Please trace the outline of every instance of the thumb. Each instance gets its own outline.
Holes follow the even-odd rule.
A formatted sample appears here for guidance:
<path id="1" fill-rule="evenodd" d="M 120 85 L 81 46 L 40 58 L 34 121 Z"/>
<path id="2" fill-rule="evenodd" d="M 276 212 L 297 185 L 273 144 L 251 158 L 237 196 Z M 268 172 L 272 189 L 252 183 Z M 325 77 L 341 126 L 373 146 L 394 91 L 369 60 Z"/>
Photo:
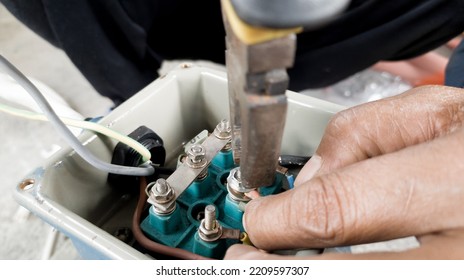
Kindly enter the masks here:
<path id="1" fill-rule="evenodd" d="M 224 260 L 228 260 L 247 259 L 257 259 L 261 260 L 265 258 L 266 254 L 264 253 L 252 246 L 247 245 L 235 244 L 228 249 L 224 258 Z"/>
<path id="2" fill-rule="evenodd" d="M 462 202 L 464 198 L 464 178 L 461 174 L 464 165 L 462 161 L 464 154 L 464 133 L 462 130 L 446 136 L 392 153 L 362 161 L 315 178 L 296 188 L 278 195 L 252 200 L 246 207 L 244 218 L 244 225 L 253 244 L 262 249 L 268 250 L 302 248 L 319 248 L 386 240 L 413 235 L 419 235 L 464 225 L 464 220 L 460 214 L 464 209 Z"/>

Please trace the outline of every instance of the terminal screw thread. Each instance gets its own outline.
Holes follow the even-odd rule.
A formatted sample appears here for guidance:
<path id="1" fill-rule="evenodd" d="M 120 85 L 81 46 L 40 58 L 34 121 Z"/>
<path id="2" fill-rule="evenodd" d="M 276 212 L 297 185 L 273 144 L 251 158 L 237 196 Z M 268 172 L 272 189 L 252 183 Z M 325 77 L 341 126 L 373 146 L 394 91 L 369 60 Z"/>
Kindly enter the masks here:
<path id="1" fill-rule="evenodd" d="M 155 185 L 155 189 L 157 193 L 161 195 L 163 194 L 167 194 L 169 188 L 168 184 L 165 179 L 159 178 L 161 179 L 158 179 Z"/>
<path id="2" fill-rule="evenodd" d="M 226 138 L 230 137 L 231 133 L 231 126 L 229 121 L 225 119 L 222 119 L 216 127 L 216 131 L 219 136 Z"/>
<path id="3" fill-rule="evenodd" d="M 214 205 L 207 205 L 205 208 L 205 228 L 208 230 L 214 230 L 216 227 L 216 209 Z"/>
<path id="4" fill-rule="evenodd" d="M 232 139 L 232 130 L 231 125 L 229 121 L 225 119 L 222 119 L 216 127 L 213 133 L 219 139 Z M 223 151 L 227 151 L 231 149 L 231 144 L 230 142 L 224 147 Z"/>
<path id="5" fill-rule="evenodd" d="M 199 238 L 206 242 L 213 242 L 221 238 L 223 231 L 222 227 L 216 218 L 216 207 L 213 205 L 207 205 L 204 212 L 206 217 L 202 220 L 198 229 Z"/>
<path id="6" fill-rule="evenodd" d="M 208 161 L 206 157 L 206 149 L 203 145 L 199 144 L 195 144 L 197 145 L 192 145 L 187 151 L 187 159 L 186 161 L 188 166 L 195 169 L 202 168 L 208 165 Z M 207 175 L 207 169 L 205 169 L 198 177 L 197 179 L 200 180 L 206 177 Z"/>
<path id="7" fill-rule="evenodd" d="M 154 209 L 156 213 L 162 215 L 166 215 L 171 213 L 175 210 L 176 206 L 175 196 L 175 192 L 165 179 L 160 178 L 154 184 L 150 191 L 149 202 L 153 204 Z"/>
<path id="8" fill-rule="evenodd" d="M 202 168 L 206 166 L 207 164 L 206 154 L 206 150 L 204 146 L 200 144 L 197 144 L 190 147 L 187 152 L 187 163 L 189 167 L 194 168 Z M 197 180 L 201 180 L 205 178 L 208 174 L 208 170 L 206 169 L 198 175 Z"/>

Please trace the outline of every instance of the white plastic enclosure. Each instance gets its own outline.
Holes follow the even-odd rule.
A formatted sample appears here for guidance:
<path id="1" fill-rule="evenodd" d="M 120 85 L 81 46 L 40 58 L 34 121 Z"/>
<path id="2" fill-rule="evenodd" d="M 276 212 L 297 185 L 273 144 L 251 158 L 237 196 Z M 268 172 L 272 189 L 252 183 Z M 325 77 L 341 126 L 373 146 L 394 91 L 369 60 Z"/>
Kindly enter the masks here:
<path id="1" fill-rule="evenodd" d="M 71 238 L 82 257 L 92 259 L 144 259 L 148 257 L 110 234 L 118 227 L 130 227 L 131 219 L 135 206 L 135 197 L 118 195 L 106 182 L 108 174 L 95 169 L 85 162 L 69 148 L 64 148 L 26 178 L 17 187 L 15 197 L 20 204 Z M 168 162 L 175 158 L 183 142 L 190 139 L 205 128 L 211 131 L 221 119 L 228 118 L 229 112 L 226 73 L 193 65 L 184 64 L 168 74 L 156 80 L 113 111 L 99 122 L 127 135 L 142 124 L 154 130 L 164 140 Z M 282 148 L 282 154 L 297 155 L 311 155 L 319 143 L 326 125 L 332 115 L 344 108 L 342 106 L 288 91 L 287 95 L 289 104 Z M 87 148 L 103 160 L 110 162 L 116 142 L 86 131 L 80 138 Z"/>

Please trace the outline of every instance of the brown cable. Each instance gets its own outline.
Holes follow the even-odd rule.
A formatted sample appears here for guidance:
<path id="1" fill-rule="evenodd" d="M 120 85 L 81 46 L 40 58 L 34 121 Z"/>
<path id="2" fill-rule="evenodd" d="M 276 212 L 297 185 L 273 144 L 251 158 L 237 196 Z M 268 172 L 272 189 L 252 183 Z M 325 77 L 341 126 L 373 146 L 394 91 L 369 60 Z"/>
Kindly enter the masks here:
<path id="1" fill-rule="evenodd" d="M 187 260 L 211 260 L 211 259 L 182 249 L 170 247 L 153 241 L 145 236 L 140 227 L 140 223 L 141 217 L 147 196 L 145 192 L 145 189 L 147 185 L 146 177 L 139 177 L 140 181 L 140 193 L 136 208 L 133 217 L 132 224 L 132 228 L 135 239 L 145 248 L 156 253 Z"/>

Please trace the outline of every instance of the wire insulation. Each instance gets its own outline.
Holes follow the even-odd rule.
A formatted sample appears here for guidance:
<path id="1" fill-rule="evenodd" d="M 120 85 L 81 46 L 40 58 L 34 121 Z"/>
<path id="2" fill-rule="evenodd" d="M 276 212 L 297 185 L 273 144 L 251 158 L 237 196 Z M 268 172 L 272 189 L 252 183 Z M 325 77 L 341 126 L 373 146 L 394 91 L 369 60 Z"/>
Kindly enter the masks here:
<path id="1" fill-rule="evenodd" d="M 150 165 L 142 167 L 131 167 L 111 164 L 103 161 L 94 156 L 72 133 L 56 114 L 48 102 L 38 89 L 20 71 L 1 55 L 0 56 L 0 69 L 10 76 L 30 94 L 44 114 L 58 132 L 66 141 L 83 159 L 96 168 L 109 173 L 134 176 L 147 176 L 154 173 L 154 168 Z"/>
<path id="2" fill-rule="evenodd" d="M 135 211 L 133 216 L 132 225 L 132 229 L 135 239 L 139 242 L 141 246 L 153 252 L 177 258 L 181 259 L 200 260 L 208 260 L 210 259 L 202 256 L 182 249 L 169 247 L 162 244 L 157 243 L 146 237 L 143 233 L 140 227 L 140 223 L 141 217 L 145 204 L 147 197 L 145 190 L 147 186 L 147 182 L 145 177 L 140 177 L 140 184 L 139 197 Z"/>
<path id="3" fill-rule="evenodd" d="M 129 137 L 119 133 L 111 129 L 100 124 L 88 121 L 78 120 L 64 117 L 60 117 L 63 123 L 67 125 L 88 130 L 94 131 L 118 141 L 123 143 L 135 150 L 142 156 L 142 161 L 145 162 L 150 160 L 151 155 L 150 151 L 141 144 L 135 140 Z M 32 120 L 45 121 L 49 121 L 44 114 L 38 113 L 26 110 L 15 108 L 4 104 L 0 104 L 0 111 L 7 113 L 11 115 L 28 119 Z"/>

